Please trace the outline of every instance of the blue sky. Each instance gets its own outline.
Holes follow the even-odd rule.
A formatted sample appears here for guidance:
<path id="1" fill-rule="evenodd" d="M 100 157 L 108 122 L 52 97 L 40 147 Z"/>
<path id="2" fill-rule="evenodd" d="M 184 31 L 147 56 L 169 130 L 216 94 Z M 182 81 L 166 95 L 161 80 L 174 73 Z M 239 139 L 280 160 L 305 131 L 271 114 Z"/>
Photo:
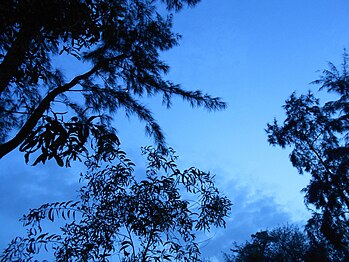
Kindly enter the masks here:
<path id="1" fill-rule="evenodd" d="M 339 65 L 344 48 L 349 46 L 349 2 L 342 0 L 309 0 L 305 1 L 255 0 L 203 0 L 198 6 L 175 15 L 174 29 L 183 36 L 179 46 L 163 54 L 163 58 L 171 67 L 168 78 L 188 89 L 199 89 L 216 96 L 222 97 L 229 105 L 226 111 L 210 113 L 202 109 L 193 109 L 186 103 L 175 98 L 172 109 L 168 110 L 161 106 L 161 98 L 145 99 L 144 103 L 148 104 L 166 134 L 168 144 L 177 150 L 182 167 L 195 166 L 216 174 L 216 182 L 224 193 L 230 197 L 234 204 L 226 229 L 221 229 L 205 236 L 211 240 L 203 242 L 203 254 L 220 259 L 220 251 L 228 251 L 233 241 L 242 241 L 257 230 L 287 223 L 304 223 L 308 216 L 300 191 L 307 183 L 309 176 L 299 176 L 288 160 L 289 150 L 282 150 L 268 145 L 264 128 L 274 117 L 283 120 L 282 104 L 292 92 L 303 93 L 310 89 L 315 91 L 318 87 L 308 84 L 319 76 L 318 70 L 325 69 L 329 60 Z M 23 157 L 14 152 L 0 160 L 1 169 L 0 200 L 1 207 L 0 220 L 2 226 L 0 230 L 0 248 L 22 229 L 17 219 L 30 208 L 45 202 L 69 199 L 74 195 L 77 170 L 57 168 L 54 163 L 34 168 L 25 166 Z M 139 147 L 150 144 L 151 140 L 144 135 L 144 125 L 135 118 L 127 119 L 121 114 L 116 116 L 116 124 L 122 142 L 131 158 L 139 161 Z"/>

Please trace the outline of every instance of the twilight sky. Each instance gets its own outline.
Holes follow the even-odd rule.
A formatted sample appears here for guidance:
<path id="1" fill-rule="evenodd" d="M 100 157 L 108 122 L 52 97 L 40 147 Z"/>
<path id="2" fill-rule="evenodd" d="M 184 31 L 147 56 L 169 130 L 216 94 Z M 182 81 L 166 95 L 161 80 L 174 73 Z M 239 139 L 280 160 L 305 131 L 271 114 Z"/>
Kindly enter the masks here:
<path id="1" fill-rule="evenodd" d="M 318 87 L 308 84 L 319 76 L 318 70 L 326 69 L 328 60 L 339 65 L 344 48 L 349 46 L 349 2 L 344 0 L 292 0 L 220 0 L 203 0 L 198 6 L 175 15 L 174 30 L 183 36 L 179 46 L 163 54 L 163 59 L 172 67 L 168 78 L 188 89 L 199 89 L 212 95 L 222 97 L 228 104 L 228 110 L 210 113 L 202 109 L 193 109 L 184 102 L 175 99 L 171 110 L 161 107 L 161 97 L 143 100 L 149 105 L 167 137 L 167 143 L 177 151 L 181 167 L 195 166 L 216 174 L 216 181 L 221 190 L 230 197 L 234 204 L 226 229 L 220 229 L 204 236 L 202 246 L 203 255 L 221 260 L 221 251 L 228 251 L 233 241 L 242 242 L 258 230 L 288 223 L 304 224 L 309 215 L 303 204 L 303 195 L 299 192 L 307 183 L 309 176 L 299 176 L 288 160 L 289 151 L 269 146 L 265 132 L 266 124 L 275 118 L 283 120 L 282 105 L 292 92 L 303 93 L 310 89 L 316 91 Z M 0 207 L 0 249 L 4 248 L 11 238 L 23 231 L 18 219 L 28 210 L 46 202 L 71 199 L 77 187 L 78 168 L 67 169 L 59 168 L 53 163 L 33 168 L 25 165 L 23 156 L 16 151 L 0 160 Z M 126 119 L 122 113 L 116 117 L 116 124 L 123 146 L 131 159 L 142 166 L 143 162 L 139 154 L 139 146 L 149 145 L 152 141 L 144 135 L 144 125 L 135 118 Z M 74 70 L 68 63 L 67 71 Z"/>

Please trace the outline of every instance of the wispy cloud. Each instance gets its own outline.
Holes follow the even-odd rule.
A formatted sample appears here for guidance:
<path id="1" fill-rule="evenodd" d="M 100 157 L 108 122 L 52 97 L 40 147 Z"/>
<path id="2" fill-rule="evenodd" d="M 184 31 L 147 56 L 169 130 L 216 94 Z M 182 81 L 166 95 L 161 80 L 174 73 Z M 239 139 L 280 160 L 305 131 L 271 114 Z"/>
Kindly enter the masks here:
<path id="1" fill-rule="evenodd" d="M 45 203 L 59 201 L 74 199 L 78 186 L 78 173 L 73 169 L 60 168 L 52 161 L 47 162 L 45 166 L 39 165 L 35 167 L 25 165 L 23 155 L 15 152 L 1 160 L 0 187 L 0 205 L 2 210 L 0 214 L 0 224 L 5 226 L 0 227 L 0 250 L 3 250 L 14 237 L 24 234 L 24 229 L 19 221 L 20 218 L 29 211 L 29 209 L 38 207 Z"/>

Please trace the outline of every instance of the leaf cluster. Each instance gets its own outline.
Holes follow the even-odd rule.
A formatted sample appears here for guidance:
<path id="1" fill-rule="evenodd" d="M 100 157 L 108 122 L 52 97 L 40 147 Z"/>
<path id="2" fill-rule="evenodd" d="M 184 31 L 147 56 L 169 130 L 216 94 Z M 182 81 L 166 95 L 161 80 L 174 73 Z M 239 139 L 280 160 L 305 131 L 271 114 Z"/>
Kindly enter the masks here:
<path id="1" fill-rule="evenodd" d="M 114 129 L 105 124 L 107 120 L 106 116 L 84 118 L 72 117 L 70 121 L 66 122 L 55 113 L 53 118 L 48 116 L 44 118 L 45 125 L 40 125 L 29 134 L 19 148 L 20 152 L 25 152 L 25 159 L 28 164 L 30 155 L 36 155 L 36 159 L 33 163 L 34 166 L 41 162 L 44 164 L 48 160 L 54 158 L 59 166 L 70 166 L 70 162 L 78 160 L 82 161 L 87 159 L 92 156 L 88 153 L 92 149 L 94 153 L 94 157 L 105 159 L 114 149 L 118 147 L 120 143 Z M 88 146 L 87 141 L 90 142 Z"/>

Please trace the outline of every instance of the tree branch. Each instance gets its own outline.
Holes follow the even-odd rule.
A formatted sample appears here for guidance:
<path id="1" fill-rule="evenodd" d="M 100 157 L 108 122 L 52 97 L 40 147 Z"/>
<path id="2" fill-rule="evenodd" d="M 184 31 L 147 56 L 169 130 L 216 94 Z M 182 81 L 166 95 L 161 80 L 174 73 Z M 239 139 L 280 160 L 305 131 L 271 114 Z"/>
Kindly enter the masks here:
<path id="1" fill-rule="evenodd" d="M 148 241 L 146 246 L 143 252 L 142 258 L 142 262 L 146 262 L 147 260 L 147 253 L 153 239 L 152 239 L 155 229 L 156 228 L 153 228 L 150 233 Z"/>
<path id="2" fill-rule="evenodd" d="M 132 253 L 132 258 L 134 259 L 136 255 L 134 243 L 132 237 L 131 232 L 127 225 L 125 227 L 128 233 L 129 237 L 128 238 L 130 239 L 133 255 Z"/>
<path id="3" fill-rule="evenodd" d="M 41 101 L 37 107 L 17 134 L 10 140 L 0 145 L 0 159 L 20 145 L 31 131 L 33 130 L 44 113 L 50 106 L 50 103 L 59 95 L 67 91 L 76 85 L 82 80 L 86 79 L 90 77 L 98 71 L 100 67 L 98 63 L 91 69 L 87 72 L 81 75 L 77 76 L 68 83 L 64 85 L 60 86 L 56 88 L 52 91 L 47 94 L 45 98 Z"/>

